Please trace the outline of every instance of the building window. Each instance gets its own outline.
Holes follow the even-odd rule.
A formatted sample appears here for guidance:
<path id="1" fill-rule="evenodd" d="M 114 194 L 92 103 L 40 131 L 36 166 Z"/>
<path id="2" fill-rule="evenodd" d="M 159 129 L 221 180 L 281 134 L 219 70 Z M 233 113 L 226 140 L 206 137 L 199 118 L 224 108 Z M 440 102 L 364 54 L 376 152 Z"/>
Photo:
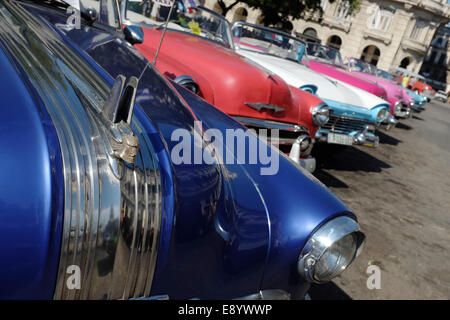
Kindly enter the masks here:
<path id="1" fill-rule="evenodd" d="M 423 32 L 426 26 L 426 24 L 425 22 L 421 20 L 417 20 L 415 24 L 411 33 L 410 37 L 412 40 L 421 41 L 422 39 L 422 34 L 425 32 Z"/>
<path id="2" fill-rule="evenodd" d="M 248 11 L 244 8 L 241 7 L 241 8 L 236 9 L 235 14 L 234 12 L 233 22 L 240 21 L 247 21 L 248 13 Z"/>
<path id="3" fill-rule="evenodd" d="M 411 63 L 410 58 L 406 57 L 401 61 L 400 66 L 400 67 L 406 69 L 410 64 Z"/>
<path id="4" fill-rule="evenodd" d="M 376 66 L 378 63 L 380 56 L 380 51 L 376 46 L 372 45 L 368 46 L 363 50 L 363 51 L 361 55 L 361 60 L 363 60 L 372 64 Z"/>
<path id="5" fill-rule="evenodd" d="M 435 59 L 436 59 L 437 53 L 434 49 L 431 53 L 431 54 L 426 60 L 427 62 L 434 63 Z"/>
<path id="6" fill-rule="evenodd" d="M 442 66 L 446 66 L 445 61 L 446 63 L 446 55 L 444 54 L 443 53 L 439 59 L 438 64 L 438 65 Z"/>
<path id="7" fill-rule="evenodd" d="M 331 14 L 334 18 L 335 16 L 337 20 L 348 20 L 351 18 L 349 14 L 350 6 L 350 5 L 349 1 L 343 0 L 341 1 L 336 1 L 336 5 L 335 5 L 333 10 L 332 10 Z"/>
<path id="8" fill-rule="evenodd" d="M 385 32 L 388 32 L 392 24 L 393 18 L 396 10 L 381 8 L 380 7 L 373 17 L 373 19 L 371 23 L 371 28 Z"/>
<path id="9" fill-rule="evenodd" d="M 324 13 L 328 7 L 329 4 L 329 0 L 321 0 L 320 6 L 322 9 Z"/>
<path id="10" fill-rule="evenodd" d="M 317 31 L 315 29 L 311 28 L 308 28 L 304 30 L 303 34 L 308 37 L 315 38 L 317 39 L 318 37 Z"/>
<path id="11" fill-rule="evenodd" d="M 348 1 L 342 1 L 338 7 L 337 15 L 337 19 L 344 19 L 348 17 L 349 9 L 350 9 L 350 5 Z"/>

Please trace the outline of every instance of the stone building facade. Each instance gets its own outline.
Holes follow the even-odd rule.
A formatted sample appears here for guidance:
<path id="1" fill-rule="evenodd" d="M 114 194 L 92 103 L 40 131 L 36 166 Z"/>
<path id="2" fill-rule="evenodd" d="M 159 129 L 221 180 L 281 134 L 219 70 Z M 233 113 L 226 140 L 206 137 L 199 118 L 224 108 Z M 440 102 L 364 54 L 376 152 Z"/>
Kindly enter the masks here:
<path id="1" fill-rule="evenodd" d="M 431 43 L 438 28 L 450 21 L 450 5 L 447 4 L 447 0 L 400 0 L 396 1 L 384 0 L 379 1 L 369 0 L 363 0 L 359 11 L 348 16 L 348 5 L 345 0 L 337 0 L 331 3 L 327 0 L 322 0 L 321 3 L 324 13 L 321 19 L 316 15 L 312 15 L 299 20 L 292 21 L 294 33 L 307 35 L 318 39 L 321 43 L 328 44 L 340 49 L 343 57 L 352 57 L 363 58 L 386 70 L 393 66 L 402 66 L 411 71 L 418 73 L 427 54 Z M 250 8 L 243 4 L 238 4 L 228 12 L 226 18 L 231 22 L 242 20 L 259 24 L 263 18 L 261 12 Z M 205 6 L 216 11 L 221 12 L 216 0 L 205 0 Z"/>

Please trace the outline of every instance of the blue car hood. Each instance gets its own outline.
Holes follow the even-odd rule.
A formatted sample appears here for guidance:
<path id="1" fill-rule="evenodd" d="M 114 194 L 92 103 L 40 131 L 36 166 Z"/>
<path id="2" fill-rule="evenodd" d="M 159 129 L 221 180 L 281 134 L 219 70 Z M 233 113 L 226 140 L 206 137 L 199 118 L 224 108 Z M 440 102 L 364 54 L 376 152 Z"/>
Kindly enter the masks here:
<path id="1" fill-rule="evenodd" d="M 287 289 L 293 283 L 287 275 L 294 274 L 291 269 L 311 233 L 328 220 L 338 215 L 347 214 L 353 216 L 340 200 L 316 180 L 308 176 L 282 155 L 279 159 L 279 173 L 270 177 L 261 175 L 262 164 L 255 165 L 231 164 L 174 165 L 170 160 L 171 153 L 177 144 L 171 138 L 175 130 L 183 128 L 192 133 L 194 120 L 201 120 L 205 129 L 214 128 L 225 134 L 226 129 L 244 128 L 233 120 L 201 99 L 184 89 L 177 87 L 187 105 L 168 84 L 157 71 L 150 67 L 144 74 L 139 85 L 135 116 L 137 124 L 144 128 L 157 151 L 162 170 L 164 210 L 157 264 L 151 295 L 168 294 L 172 298 L 232 298 L 255 293 L 274 282 Z M 54 27 L 61 38 L 88 61 L 110 84 L 119 73 L 128 77 L 139 75 L 148 63 L 138 52 L 122 39 L 113 34 L 91 27 L 68 31 Z M 65 16 L 58 14 L 52 14 L 52 10 L 42 10 L 32 6 L 30 11 L 39 14 L 52 25 L 65 22 Z M 111 52 L 116 52 L 116 59 L 111 59 Z"/>

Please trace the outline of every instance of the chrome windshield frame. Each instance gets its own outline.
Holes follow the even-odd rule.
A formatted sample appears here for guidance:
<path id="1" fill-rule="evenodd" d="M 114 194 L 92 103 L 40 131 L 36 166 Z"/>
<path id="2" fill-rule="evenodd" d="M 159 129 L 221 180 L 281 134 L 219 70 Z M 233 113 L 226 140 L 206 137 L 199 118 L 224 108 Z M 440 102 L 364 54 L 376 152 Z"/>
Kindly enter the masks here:
<path id="1" fill-rule="evenodd" d="M 301 62 L 303 60 L 309 61 L 306 52 L 307 47 L 307 43 L 291 34 L 272 28 L 243 21 L 237 21 L 235 22 L 234 22 L 231 28 L 231 32 L 233 40 L 234 41 L 233 31 L 234 29 L 239 27 L 246 26 L 266 32 L 282 36 L 291 40 L 301 43 L 304 48 L 303 53 L 302 51 L 301 57 L 299 54 L 299 59 L 297 59 L 297 62 Z M 240 49 L 246 50 L 245 46 Z"/>
<path id="2" fill-rule="evenodd" d="M 307 47 L 306 54 L 309 60 L 313 60 L 326 63 L 341 68 L 346 68 L 344 63 L 344 59 L 343 59 L 341 54 L 340 51 L 332 47 L 323 44 L 310 42 L 307 42 Z M 316 57 L 312 56 L 308 53 L 308 48 L 309 50 L 310 46 L 318 46 L 323 52 L 327 58 L 321 58 L 317 59 Z M 331 59 L 328 55 L 324 50 L 325 48 L 332 51 L 337 53 L 337 55 L 339 58 L 339 63 L 335 63 L 337 62 L 331 60 Z"/>

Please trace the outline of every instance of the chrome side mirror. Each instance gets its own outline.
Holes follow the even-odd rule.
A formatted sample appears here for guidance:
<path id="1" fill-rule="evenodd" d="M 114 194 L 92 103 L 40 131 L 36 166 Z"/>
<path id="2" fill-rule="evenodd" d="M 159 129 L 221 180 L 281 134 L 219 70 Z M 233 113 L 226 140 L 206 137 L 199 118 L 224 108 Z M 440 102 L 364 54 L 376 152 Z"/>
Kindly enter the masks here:
<path id="1" fill-rule="evenodd" d="M 90 23 L 94 23 L 98 18 L 98 14 L 97 10 L 91 7 L 86 10 L 86 15 L 88 18 Z"/>
<path id="2" fill-rule="evenodd" d="M 125 37 L 126 40 L 133 45 L 136 44 L 143 43 L 144 39 L 144 33 L 141 27 L 132 25 L 126 25 L 123 30 Z"/>

